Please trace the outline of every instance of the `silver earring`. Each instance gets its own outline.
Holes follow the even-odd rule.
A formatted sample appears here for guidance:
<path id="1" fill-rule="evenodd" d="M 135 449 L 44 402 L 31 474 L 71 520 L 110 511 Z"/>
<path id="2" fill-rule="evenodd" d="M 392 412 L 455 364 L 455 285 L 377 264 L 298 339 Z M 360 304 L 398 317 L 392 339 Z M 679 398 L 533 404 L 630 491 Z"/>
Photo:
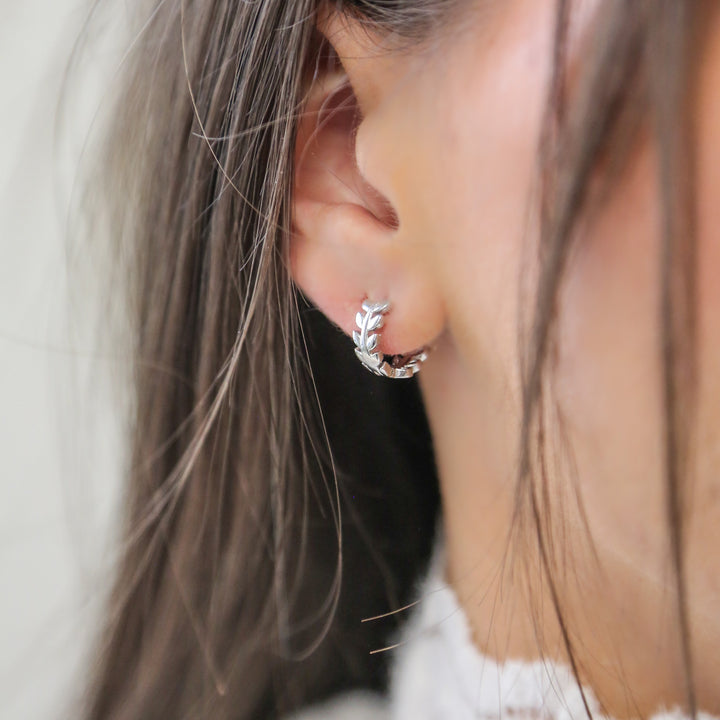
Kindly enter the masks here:
<path id="1" fill-rule="evenodd" d="M 423 349 L 417 352 L 404 355 L 386 355 L 376 351 L 380 335 L 377 331 L 384 326 L 384 315 L 390 311 L 390 301 L 378 302 L 371 302 L 367 300 L 362 303 L 362 312 L 357 312 L 356 321 L 359 331 L 353 331 L 353 339 L 356 346 L 355 353 L 365 367 L 375 374 L 396 379 L 409 378 L 419 371 L 421 364 L 427 359 L 427 350 Z"/>

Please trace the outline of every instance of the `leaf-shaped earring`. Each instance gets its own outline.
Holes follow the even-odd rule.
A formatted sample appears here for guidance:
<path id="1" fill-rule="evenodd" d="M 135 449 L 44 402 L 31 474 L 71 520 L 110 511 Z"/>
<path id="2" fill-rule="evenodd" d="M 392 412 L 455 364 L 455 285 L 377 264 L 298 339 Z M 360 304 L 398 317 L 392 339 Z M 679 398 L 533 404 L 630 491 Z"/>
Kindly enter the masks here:
<path id="1" fill-rule="evenodd" d="M 398 379 L 411 377 L 418 372 L 422 363 L 427 357 L 427 349 L 404 355 L 385 355 L 376 351 L 381 333 L 377 332 L 384 326 L 384 315 L 390 311 L 390 301 L 374 302 L 367 300 L 362 303 L 362 312 L 358 312 L 356 316 L 356 323 L 359 330 L 353 332 L 353 339 L 356 345 L 355 352 L 363 365 L 376 375 Z"/>

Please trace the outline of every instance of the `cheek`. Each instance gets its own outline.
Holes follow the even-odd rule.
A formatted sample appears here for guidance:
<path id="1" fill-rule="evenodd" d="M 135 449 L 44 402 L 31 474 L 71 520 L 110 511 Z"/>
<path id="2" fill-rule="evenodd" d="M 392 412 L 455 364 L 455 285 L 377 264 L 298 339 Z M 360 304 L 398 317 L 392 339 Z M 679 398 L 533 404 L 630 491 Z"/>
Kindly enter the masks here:
<path id="1" fill-rule="evenodd" d="M 700 385 L 698 393 L 702 452 L 707 455 L 706 475 L 715 476 L 720 456 L 720 412 L 717 399 L 720 395 L 720 272 L 720 205 L 717 201 L 717 190 L 720 186 L 720 135 L 717 130 L 720 125 L 720 96 L 717 91 L 720 80 L 720 14 L 717 14 L 710 33 L 698 80 L 699 106 L 696 118 L 696 127 L 699 150 L 697 154 L 698 178 L 698 299 L 698 325 Z M 718 494 L 718 484 L 715 480 L 707 490 L 712 494 Z"/>
<path id="2" fill-rule="evenodd" d="M 660 401 L 659 266 L 655 165 L 651 152 L 643 150 L 614 190 L 612 199 L 592 222 L 592 228 L 580 238 L 567 272 L 560 303 L 556 392 L 575 461 L 581 493 L 595 537 L 608 538 L 641 561 L 660 560 L 660 546 L 664 533 L 664 512 L 661 475 L 662 406 Z"/>
<path id="3" fill-rule="evenodd" d="M 720 559 L 713 553 L 707 552 L 707 547 L 720 547 L 720 483 L 718 470 L 720 466 L 720 332 L 720 205 L 717 201 L 717 190 L 720 186 L 720 136 L 717 130 L 720 125 L 720 98 L 717 89 L 720 79 L 720 14 L 716 12 L 707 37 L 707 42 L 698 81 L 699 108 L 695 118 L 699 151 L 697 155 L 698 183 L 697 189 L 698 199 L 698 359 L 699 371 L 697 439 L 696 443 L 697 475 L 692 495 L 689 547 L 692 581 L 707 585 L 697 589 L 709 591 L 711 598 L 718 595 L 720 583 Z"/>
<path id="4" fill-rule="evenodd" d="M 436 234 L 434 263 L 442 277 L 452 335 L 475 372 L 507 376 L 517 367 L 516 344 L 518 281 L 526 259 L 535 255 L 525 239 L 533 236 L 529 226 L 540 127 L 552 54 L 553 5 L 532 0 L 522 0 L 505 4 L 494 16 L 482 18 L 488 25 L 458 43 L 447 63 L 445 79 L 437 85 L 444 90 L 436 101 L 429 128 L 437 149 L 432 187 L 435 211 L 429 226 Z M 488 377 L 488 383 L 496 382 L 498 377 Z"/>

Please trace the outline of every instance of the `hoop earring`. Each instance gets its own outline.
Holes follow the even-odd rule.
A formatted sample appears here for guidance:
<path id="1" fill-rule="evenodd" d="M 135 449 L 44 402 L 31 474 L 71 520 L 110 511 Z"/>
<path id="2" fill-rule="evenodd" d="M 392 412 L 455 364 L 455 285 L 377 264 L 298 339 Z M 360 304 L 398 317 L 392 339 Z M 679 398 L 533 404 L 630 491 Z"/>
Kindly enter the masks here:
<path id="1" fill-rule="evenodd" d="M 367 300 L 362 303 L 362 312 L 357 312 L 356 321 L 359 331 L 353 331 L 353 339 L 356 345 L 355 352 L 358 358 L 365 367 L 376 375 L 397 379 L 409 378 L 419 372 L 422 363 L 427 359 L 428 353 L 427 347 L 417 352 L 401 355 L 386 355 L 375 351 L 381 334 L 375 331 L 384 326 L 384 315 L 390 311 L 390 301 L 374 302 Z"/>

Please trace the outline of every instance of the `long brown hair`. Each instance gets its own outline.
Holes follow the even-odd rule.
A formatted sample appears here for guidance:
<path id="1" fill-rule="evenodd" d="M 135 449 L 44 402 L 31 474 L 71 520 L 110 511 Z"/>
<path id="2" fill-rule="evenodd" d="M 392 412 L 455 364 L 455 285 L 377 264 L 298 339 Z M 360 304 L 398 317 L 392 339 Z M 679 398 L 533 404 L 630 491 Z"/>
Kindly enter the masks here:
<path id="1" fill-rule="evenodd" d="M 344 337 L 299 295 L 287 272 L 295 130 L 306 90 L 323 49 L 315 30 L 316 0 L 149 0 L 138 3 L 138 27 L 103 161 L 112 237 L 124 270 L 122 300 L 129 310 L 134 344 L 132 428 L 127 473 L 123 549 L 84 715 L 89 720 L 275 717 L 343 688 L 383 686 L 385 656 L 370 655 L 393 627 L 359 621 L 405 603 L 430 553 L 438 498 L 430 437 L 416 385 L 378 382 L 357 365 Z M 676 191 L 672 181 L 690 153 L 686 135 L 687 45 L 696 4 L 677 0 L 607 0 L 576 99 L 566 99 L 563 56 L 570 0 L 558 0 L 555 68 L 540 156 L 543 185 L 540 273 L 523 362 L 523 416 L 518 485 L 518 522 L 529 516 L 551 589 L 554 567 L 543 506 L 542 419 L 558 293 L 579 216 L 588 203 L 591 173 L 638 121 L 634 98 L 650 109 L 660 146 L 664 250 L 662 256 L 667 507 L 677 582 L 678 614 L 686 655 L 689 708 L 694 712 L 683 564 L 682 480 L 686 461 L 689 397 L 678 368 L 693 366 L 693 237 L 688 193 Z M 340 9 L 411 42 L 425 38 L 460 0 L 349 0 L 336 3 Z M 557 597 L 556 607 L 572 662 L 572 641 Z"/>

